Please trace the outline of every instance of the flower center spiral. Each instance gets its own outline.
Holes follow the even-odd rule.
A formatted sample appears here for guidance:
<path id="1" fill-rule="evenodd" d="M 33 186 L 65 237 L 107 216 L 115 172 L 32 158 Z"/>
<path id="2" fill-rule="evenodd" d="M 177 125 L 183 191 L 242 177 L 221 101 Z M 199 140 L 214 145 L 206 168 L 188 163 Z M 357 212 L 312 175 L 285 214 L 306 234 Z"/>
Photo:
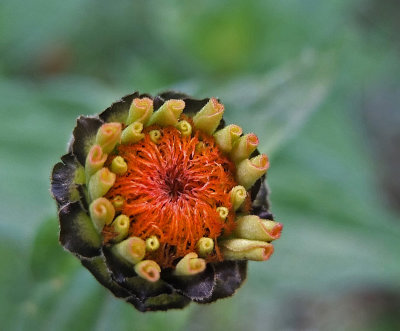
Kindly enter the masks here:
<path id="1" fill-rule="evenodd" d="M 197 242 L 203 237 L 210 237 L 216 242 L 217 238 L 223 234 L 229 234 L 235 227 L 235 217 L 229 193 L 237 184 L 235 180 L 235 165 L 218 147 L 213 137 L 198 131 L 188 136 L 183 136 L 180 131 L 173 127 L 150 126 L 142 132 L 146 135 L 140 142 L 133 144 L 119 145 L 117 154 L 125 159 L 127 166 L 127 171 L 123 174 L 117 176 L 115 183 L 107 194 L 107 198 L 112 200 L 119 196 L 123 198 L 124 202 L 121 212 L 129 217 L 131 222 L 129 231 L 130 235 L 145 239 L 155 235 L 159 239 L 160 248 L 155 251 L 147 253 L 149 257 L 164 267 L 173 266 L 176 259 L 181 258 L 190 252 L 195 251 Z M 223 259 L 216 244 L 215 253 L 206 258 L 209 262 Z M 226 207 L 231 211 L 226 219 L 221 219 L 217 207 Z M 159 129 L 160 137 L 155 141 L 151 137 L 151 130 Z M 112 155 L 107 162 L 111 162 L 116 155 Z"/>

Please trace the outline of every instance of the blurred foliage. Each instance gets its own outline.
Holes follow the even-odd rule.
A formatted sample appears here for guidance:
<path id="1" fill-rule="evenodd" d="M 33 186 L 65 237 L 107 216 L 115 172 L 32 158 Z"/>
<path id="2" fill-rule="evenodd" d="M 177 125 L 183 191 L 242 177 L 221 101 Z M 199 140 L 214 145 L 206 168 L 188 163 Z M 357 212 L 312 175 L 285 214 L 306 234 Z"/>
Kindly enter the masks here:
<path id="1" fill-rule="evenodd" d="M 385 168 L 369 149 L 369 133 L 364 126 L 362 104 L 364 93 L 389 81 L 398 86 L 400 69 L 395 43 L 397 18 L 392 13 L 399 7 L 395 1 L 350 0 L 218 1 L 106 1 L 3 0 L 0 4 L 0 159 L 0 330 L 160 330 L 217 330 L 222 327 L 232 330 L 298 329 L 395 330 L 400 328 L 400 321 L 393 307 L 398 307 L 400 294 L 400 224 L 379 189 L 377 174 Z M 142 314 L 108 294 L 78 262 L 58 245 L 55 204 L 49 196 L 49 175 L 52 167 L 63 154 L 77 115 L 97 113 L 119 97 L 136 89 L 153 93 L 166 89 L 177 89 L 199 97 L 219 96 L 226 106 L 226 119 L 258 134 L 262 143 L 260 149 L 272 158 L 268 181 L 272 191 L 272 211 L 286 226 L 271 261 L 261 264 L 251 262 L 248 281 L 235 297 L 208 306 L 192 305 L 184 311 Z M 380 298 L 386 302 L 387 292 L 395 298 L 380 310 L 365 303 Z M 358 298 L 371 289 L 385 294 Z M 322 305 L 327 308 L 322 314 L 316 308 Z"/>

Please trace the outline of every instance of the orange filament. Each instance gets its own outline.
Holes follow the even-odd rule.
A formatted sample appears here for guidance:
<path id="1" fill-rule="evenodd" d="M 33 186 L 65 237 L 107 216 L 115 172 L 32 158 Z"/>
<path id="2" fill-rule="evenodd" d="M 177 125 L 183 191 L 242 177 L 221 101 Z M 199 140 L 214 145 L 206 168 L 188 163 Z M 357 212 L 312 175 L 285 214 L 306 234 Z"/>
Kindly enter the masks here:
<path id="1" fill-rule="evenodd" d="M 127 163 L 128 169 L 124 175 L 118 175 L 114 185 L 107 194 L 107 198 L 111 200 L 119 195 L 126 200 L 121 212 L 131 218 L 130 235 L 146 239 L 153 235 L 158 236 L 160 243 L 160 248 L 153 252 L 148 253 L 148 257 L 154 260 L 163 267 L 172 267 L 178 258 L 196 250 L 196 244 L 201 237 L 209 237 L 215 240 L 215 252 L 209 256 L 208 261 L 222 260 L 216 240 L 221 234 L 229 234 L 235 226 L 235 217 L 230 200 L 229 192 L 237 184 L 234 179 L 235 168 L 233 163 L 221 152 L 215 143 L 214 138 L 195 130 L 193 136 L 185 137 L 176 129 L 172 127 L 163 128 L 152 126 L 144 130 L 145 138 L 135 144 L 123 145 L 118 146 L 118 155 L 122 156 Z M 150 138 L 148 131 L 158 129 L 161 133 L 161 137 L 156 145 Z M 228 217 L 222 221 L 216 209 L 221 206 L 227 207 L 230 211 Z M 202 148 L 195 147 L 201 140 Z"/>

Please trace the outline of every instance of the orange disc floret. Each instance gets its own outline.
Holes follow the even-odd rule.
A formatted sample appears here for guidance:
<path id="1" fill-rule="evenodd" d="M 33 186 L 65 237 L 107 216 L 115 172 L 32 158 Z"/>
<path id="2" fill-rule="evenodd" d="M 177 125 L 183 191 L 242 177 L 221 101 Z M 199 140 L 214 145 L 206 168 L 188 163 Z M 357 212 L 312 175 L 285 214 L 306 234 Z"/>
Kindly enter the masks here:
<path id="1" fill-rule="evenodd" d="M 131 221 L 130 234 L 145 239 L 153 235 L 158 236 L 160 243 L 160 248 L 148 255 L 163 267 L 173 266 L 175 260 L 184 256 L 188 253 L 196 250 L 196 244 L 201 237 L 211 237 L 215 243 L 215 253 L 210 255 L 208 260 L 222 260 L 216 239 L 223 234 L 229 234 L 235 227 L 235 216 L 231 203 L 229 193 L 232 188 L 237 185 L 234 178 L 235 166 L 219 149 L 212 137 L 196 131 L 190 136 L 184 138 L 178 129 L 171 127 L 162 128 L 154 126 L 145 129 L 145 138 L 135 144 L 122 145 L 118 146 L 118 155 L 122 156 L 128 165 L 128 169 L 126 173 L 117 177 L 114 185 L 106 196 L 111 200 L 118 195 L 123 197 L 125 201 L 122 212 L 130 217 Z M 216 208 L 222 206 L 227 207 L 230 211 L 228 217 L 222 221 Z M 160 130 L 161 137 L 155 144 L 151 139 L 148 132 L 155 129 Z"/>

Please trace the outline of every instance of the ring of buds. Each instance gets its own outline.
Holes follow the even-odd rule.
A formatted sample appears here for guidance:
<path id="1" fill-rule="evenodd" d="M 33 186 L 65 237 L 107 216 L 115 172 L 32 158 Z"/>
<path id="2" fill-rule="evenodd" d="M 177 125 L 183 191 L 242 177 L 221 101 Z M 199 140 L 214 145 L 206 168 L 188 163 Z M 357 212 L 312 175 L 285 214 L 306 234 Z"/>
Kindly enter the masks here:
<path id="1" fill-rule="evenodd" d="M 207 303 L 233 295 L 246 278 L 247 260 L 266 261 L 274 251 L 271 241 L 280 238 L 282 225 L 274 221 L 267 200 L 268 193 L 264 180 L 269 163 L 267 156 L 257 151 L 258 139 L 254 134 L 243 134 L 239 125 L 225 125 L 223 118 L 224 106 L 215 98 L 197 100 L 180 93 L 167 92 L 154 97 L 136 92 L 113 104 L 97 116 L 79 117 L 66 155 L 54 167 L 51 179 L 51 191 L 58 205 L 60 226 L 60 241 L 64 248 L 74 254 L 96 279 L 116 296 L 132 304 L 140 311 L 165 310 L 172 308 L 182 308 L 190 302 Z"/>

